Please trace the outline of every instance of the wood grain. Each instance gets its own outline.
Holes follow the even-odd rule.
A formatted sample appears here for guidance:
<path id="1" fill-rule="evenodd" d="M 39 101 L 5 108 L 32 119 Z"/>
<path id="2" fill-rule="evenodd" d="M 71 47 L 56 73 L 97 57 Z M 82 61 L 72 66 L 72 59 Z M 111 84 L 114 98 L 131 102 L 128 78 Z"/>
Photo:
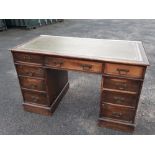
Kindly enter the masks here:
<path id="1" fill-rule="evenodd" d="M 43 68 L 34 66 L 22 65 L 16 64 L 16 69 L 19 76 L 21 75 L 22 76 L 27 76 L 39 78 L 37 77 L 41 78 L 44 78 L 45 74 L 45 72 Z"/>
<path id="2" fill-rule="evenodd" d="M 109 91 L 105 90 L 101 93 L 103 93 L 102 96 L 102 101 L 105 102 L 116 104 L 128 106 L 136 107 L 137 102 L 137 98 L 138 98 L 137 94 L 121 93 L 123 92 L 119 93 L 121 92 Z"/>
<path id="3" fill-rule="evenodd" d="M 115 64 L 106 63 L 105 66 L 104 73 L 109 74 L 120 76 L 127 77 L 139 78 L 143 78 L 143 73 L 145 68 L 140 66 L 135 66 Z"/>
<path id="4" fill-rule="evenodd" d="M 45 80 L 32 78 L 30 77 L 19 77 L 20 83 L 22 88 L 32 89 L 33 90 L 46 91 L 46 89 Z"/>
<path id="5" fill-rule="evenodd" d="M 103 105 L 102 103 L 101 116 L 102 117 L 106 117 L 114 119 L 123 121 L 127 121 L 131 123 L 133 122 L 134 118 L 135 109 L 127 107 L 120 106 L 116 105 L 118 106 L 114 105 L 105 103 Z"/>
<path id="6" fill-rule="evenodd" d="M 14 59 L 14 61 L 17 62 L 23 63 L 21 62 L 25 63 L 29 63 L 42 65 L 43 63 L 43 57 L 40 55 L 25 53 L 15 52 L 13 53 Z"/>
<path id="7" fill-rule="evenodd" d="M 136 80 L 124 79 L 117 77 L 109 77 L 103 76 L 103 84 L 104 82 L 103 87 L 105 88 L 118 90 L 125 91 L 136 92 L 134 93 L 139 92 L 141 83 L 141 81 Z"/>
<path id="8" fill-rule="evenodd" d="M 87 61 L 86 61 L 71 59 L 58 58 L 54 57 L 45 57 L 45 64 L 46 66 L 58 69 L 76 70 L 79 71 L 88 72 L 101 73 L 102 71 L 102 63 Z"/>

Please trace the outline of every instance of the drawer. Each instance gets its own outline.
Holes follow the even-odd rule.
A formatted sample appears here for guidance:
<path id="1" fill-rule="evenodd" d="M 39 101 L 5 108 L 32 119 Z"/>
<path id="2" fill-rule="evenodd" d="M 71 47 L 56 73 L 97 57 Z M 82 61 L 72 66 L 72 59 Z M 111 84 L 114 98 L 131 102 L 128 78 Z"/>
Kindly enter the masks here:
<path id="1" fill-rule="evenodd" d="M 116 64 L 106 63 L 105 66 L 104 72 L 105 74 L 116 75 L 124 77 L 128 77 L 139 78 L 143 78 L 144 71 L 144 67 L 138 66 L 124 65 L 120 64 Z"/>
<path id="2" fill-rule="evenodd" d="M 120 106 L 117 106 L 109 104 L 102 104 L 101 107 L 101 117 L 105 117 L 115 119 L 126 121 L 133 122 L 134 120 L 135 115 L 135 111 L 134 109 Z"/>
<path id="3" fill-rule="evenodd" d="M 78 60 L 66 59 L 62 58 L 50 57 L 46 57 L 45 59 L 45 63 L 47 66 L 51 66 L 53 68 L 57 68 L 68 69 L 81 71 L 90 72 L 101 73 L 102 71 L 102 63 L 94 62 L 86 61 Z"/>
<path id="4" fill-rule="evenodd" d="M 46 89 L 45 81 L 43 80 L 31 78 L 25 77 L 19 77 L 20 83 L 22 88 L 33 89 L 34 90 L 45 91 Z"/>
<path id="5" fill-rule="evenodd" d="M 44 69 L 39 67 L 30 66 L 22 65 L 16 65 L 16 69 L 19 75 L 25 76 L 40 77 L 40 78 L 44 77 L 45 73 L 44 74 Z"/>
<path id="6" fill-rule="evenodd" d="M 35 92 L 27 90 L 22 90 L 23 94 L 24 101 L 28 103 L 34 103 L 44 105 L 49 105 L 48 98 L 47 100 L 47 95 L 45 93 Z"/>
<path id="7" fill-rule="evenodd" d="M 104 90 L 102 94 L 102 98 L 103 102 L 111 103 L 121 105 L 136 107 L 138 95 L 134 94 L 123 93 L 111 91 L 108 91 Z"/>
<path id="8" fill-rule="evenodd" d="M 32 63 L 39 64 L 43 64 L 43 57 L 40 55 L 33 54 L 21 53 L 15 52 L 17 53 L 13 53 L 14 58 L 15 62 L 23 62 Z"/>
<path id="9" fill-rule="evenodd" d="M 120 78 L 110 77 L 103 76 L 103 87 L 106 88 L 111 89 L 115 89 L 125 91 L 138 92 L 140 88 L 141 84 L 141 81 L 135 80 L 124 79 Z"/>

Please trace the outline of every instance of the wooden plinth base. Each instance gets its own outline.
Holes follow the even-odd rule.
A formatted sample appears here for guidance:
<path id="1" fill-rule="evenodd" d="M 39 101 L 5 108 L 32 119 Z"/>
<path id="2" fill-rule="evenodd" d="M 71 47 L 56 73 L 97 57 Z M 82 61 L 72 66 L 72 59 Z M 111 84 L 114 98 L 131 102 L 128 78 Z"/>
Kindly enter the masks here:
<path id="1" fill-rule="evenodd" d="M 61 100 L 66 93 L 69 88 L 69 84 L 68 81 L 60 93 L 51 105 L 50 107 L 47 107 L 39 105 L 28 103 L 23 103 L 24 110 L 30 112 L 36 113 L 38 114 L 45 115 L 49 116 L 52 115 L 59 104 Z"/>
<path id="2" fill-rule="evenodd" d="M 121 131 L 129 132 L 133 132 L 135 127 L 134 124 L 127 123 L 116 121 L 110 119 L 104 118 L 99 118 L 98 122 L 98 126 L 103 127 L 109 128 Z"/>

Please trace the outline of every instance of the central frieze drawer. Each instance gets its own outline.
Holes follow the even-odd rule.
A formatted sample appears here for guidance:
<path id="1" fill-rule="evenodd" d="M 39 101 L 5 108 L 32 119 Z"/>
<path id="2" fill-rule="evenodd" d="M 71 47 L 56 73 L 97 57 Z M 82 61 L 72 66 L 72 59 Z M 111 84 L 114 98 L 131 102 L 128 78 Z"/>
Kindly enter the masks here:
<path id="1" fill-rule="evenodd" d="M 106 117 L 110 118 L 115 119 L 126 121 L 132 122 L 133 120 L 134 122 L 135 111 L 134 109 L 120 106 L 116 106 L 108 104 L 102 104 L 101 107 L 101 117 Z"/>
<path id="2" fill-rule="evenodd" d="M 137 98 L 137 94 L 132 94 L 119 92 L 111 91 L 104 90 L 102 93 L 102 98 L 103 102 L 105 102 L 110 103 L 123 105 L 135 107 L 136 106 Z"/>
<path id="3" fill-rule="evenodd" d="M 102 73 L 102 63 L 96 62 L 85 61 L 79 60 L 75 60 L 62 58 L 50 57 L 46 57 L 45 60 L 45 65 L 49 67 L 56 68 L 68 69 L 81 71 L 92 72 L 98 73 Z"/>
<path id="4" fill-rule="evenodd" d="M 47 99 L 47 94 L 38 92 L 35 92 L 27 90 L 22 90 L 24 99 L 24 101 L 28 103 L 32 103 L 44 105 L 49 105 L 49 103 Z"/>
<path id="5" fill-rule="evenodd" d="M 22 88 L 33 89 L 34 90 L 45 91 L 46 89 L 46 85 L 44 80 L 31 78 L 25 77 L 19 77 L 20 83 Z"/>
<path id="6" fill-rule="evenodd" d="M 106 74 L 115 75 L 125 77 L 141 78 L 143 78 L 144 72 L 144 67 L 138 66 L 127 65 L 119 64 L 106 63 L 105 65 L 104 72 Z"/>
<path id="7" fill-rule="evenodd" d="M 45 76 L 44 69 L 39 67 L 32 66 L 20 65 L 16 65 L 16 68 L 19 75 L 26 76 L 38 77 L 43 78 Z"/>
<path id="8" fill-rule="evenodd" d="M 123 79 L 125 78 L 121 79 L 123 78 L 109 77 L 103 76 L 103 86 L 104 88 L 113 89 L 124 91 L 138 92 L 140 90 L 141 82 L 142 81 L 135 80 Z"/>

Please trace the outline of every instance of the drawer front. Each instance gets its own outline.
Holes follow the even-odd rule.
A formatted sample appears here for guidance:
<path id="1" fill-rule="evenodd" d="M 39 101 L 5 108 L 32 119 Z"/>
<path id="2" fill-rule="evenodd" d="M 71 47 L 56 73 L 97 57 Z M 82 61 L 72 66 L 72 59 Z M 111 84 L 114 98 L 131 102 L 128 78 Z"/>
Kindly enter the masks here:
<path id="1" fill-rule="evenodd" d="M 41 77 L 44 77 L 45 73 L 44 74 L 44 69 L 39 67 L 35 67 L 23 65 L 16 65 L 16 68 L 19 75 L 26 76 L 39 77 L 43 78 Z"/>
<path id="2" fill-rule="evenodd" d="M 105 117 L 115 119 L 126 121 L 132 122 L 133 121 L 134 121 L 135 114 L 135 110 L 131 108 L 116 106 L 108 104 L 102 104 L 101 107 L 101 117 Z"/>
<path id="3" fill-rule="evenodd" d="M 102 96 L 103 103 L 104 102 L 111 103 L 121 105 L 123 105 L 135 107 L 136 105 L 137 100 L 138 96 L 133 94 L 124 93 L 109 91 L 104 90 Z"/>
<path id="4" fill-rule="evenodd" d="M 43 64 L 43 57 L 40 55 L 33 54 L 19 53 L 13 53 L 14 58 L 15 62 L 23 62 L 32 63 L 39 64 Z"/>
<path id="5" fill-rule="evenodd" d="M 104 76 L 103 79 L 103 87 L 106 88 L 111 89 L 115 89 L 125 91 L 138 92 L 140 88 L 141 84 L 141 81 L 135 80 L 122 79 L 120 78 L 108 77 Z"/>
<path id="6" fill-rule="evenodd" d="M 101 73 L 102 71 L 102 63 L 94 62 L 86 61 L 76 60 L 68 59 L 60 58 L 50 57 L 46 57 L 45 59 L 45 63 L 47 66 L 51 66 L 53 68 L 57 68 L 68 69 L 81 71 L 90 72 Z"/>
<path id="7" fill-rule="evenodd" d="M 45 91 L 46 90 L 45 81 L 43 80 L 31 78 L 23 77 L 19 77 L 20 83 L 22 88 L 33 89 L 34 90 Z"/>
<path id="8" fill-rule="evenodd" d="M 24 99 L 25 102 L 30 103 L 34 103 L 44 105 L 49 105 L 48 98 L 47 100 L 47 95 L 43 93 L 36 92 L 24 90 L 22 90 Z"/>
<path id="9" fill-rule="evenodd" d="M 119 64 L 114 64 L 106 63 L 105 66 L 104 73 L 108 74 L 121 76 L 124 77 L 128 77 L 139 78 L 143 78 L 144 71 L 144 67 L 138 66 L 125 65 Z"/>

